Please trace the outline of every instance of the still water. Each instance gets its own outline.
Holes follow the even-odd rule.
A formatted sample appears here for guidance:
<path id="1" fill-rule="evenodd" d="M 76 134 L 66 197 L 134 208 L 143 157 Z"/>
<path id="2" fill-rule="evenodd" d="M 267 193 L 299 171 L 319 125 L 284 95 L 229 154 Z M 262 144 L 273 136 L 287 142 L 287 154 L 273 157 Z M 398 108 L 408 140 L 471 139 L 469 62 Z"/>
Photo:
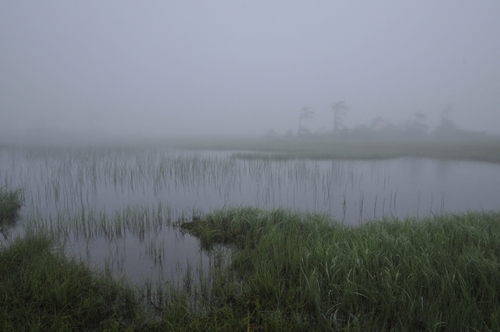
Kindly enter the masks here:
<path id="1" fill-rule="evenodd" d="M 210 258 L 199 250 L 196 239 L 179 231 L 174 222 L 225 207 L 250 205 L 268 209 L 281 207 L 298 211 L 323 213 L 342 223 L 356 225 L 375 218 L 388 217 L 421 217 L 449 212 L 458 213 L 470 210 L 498 210 L 500 206 L 500 165 L 478 162 L 404 158 L 372 161 L 322 160 L 285 160 L 239 159 L 232 152 L 188 151 L 164 149 L 100 148 L 0 148 L 0 185 L 10 188 L 25 188 L 25 202 L 17 228 L 11 233 L 20 232 L 28 228 L 47 229 L 63 238 L 68 252 L 82 258 L 92 264 L 138 281 L 148 278 L 174 279 L 192 265 L 203 266 Z"/>

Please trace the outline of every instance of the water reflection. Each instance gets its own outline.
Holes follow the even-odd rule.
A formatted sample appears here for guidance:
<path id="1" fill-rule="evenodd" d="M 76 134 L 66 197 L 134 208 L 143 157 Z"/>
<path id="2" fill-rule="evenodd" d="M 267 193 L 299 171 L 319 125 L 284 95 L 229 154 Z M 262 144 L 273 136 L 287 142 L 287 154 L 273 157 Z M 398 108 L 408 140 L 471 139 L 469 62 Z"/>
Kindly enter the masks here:
<path id="1" fill-rule="evenodd" d="M 173 273 L 172 266 L 180 264 L 181 271 L 188 269 L 187 261 L 209 260 L 198 249 L 196 239 L 180 233 L 171 225 L 173 221 L 227 206 L 241 206 L 250 205 L 268 208 L 284 207 L 299 211 L 311 211 L 324 213 L 342 222 L 354 225 L 372 218 L 391 217 L 401 218 L 470 210 L 497 210 L 500 206 L 500 165 L 486 163 L 408 158 L 379 161 L 354 161 L 274 160 L 240 159 L 227 152 L 194 152 L 160 149 L 55 149 L 1 148 L 0 153 L 0 178 L 3 186 L 25 188 L 26 204 L 22 211 L 24 225 L 48 229 L 66 237 L 73 253 L 114 271 L 140 278 L 146 275 L 159 275 L 163 278 Z"/>

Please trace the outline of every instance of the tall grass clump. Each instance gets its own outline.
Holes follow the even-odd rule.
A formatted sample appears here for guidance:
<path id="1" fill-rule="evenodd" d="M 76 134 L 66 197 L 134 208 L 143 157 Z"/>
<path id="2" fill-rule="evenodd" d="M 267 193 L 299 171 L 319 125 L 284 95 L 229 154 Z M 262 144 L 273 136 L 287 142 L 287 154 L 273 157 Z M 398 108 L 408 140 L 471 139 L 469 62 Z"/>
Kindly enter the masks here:
<path id="1" fill-rule="evenodd" d="M 29 234 L 15 240 L 9 246 L 1 248 L 0 255 L 0 331 L 90 331 L 140 329 L 144 317 L 137 298 L 132 288 L 123 283 L 111 280 L 109 276 L 91 270 L 75 260 L 65 258 L 47 234 Z"/>
<path id="2" fill-rule="evenodd" d="M 6 222 L 14 220 L 17 214 L 17 213 L 21 206 L 24 198 L 22 189 L 13 190 L 9 190 L 4 187 L 0 187 L 0 225 Z"/>
<path id="3" fill-rule="evenodd" d="M 252 328 L 306 330 L 422 330 L 445 331 L 470 330 L 498 330 L 500 318 L 500 237 L 500 213 L 470 213 L 459 215 L 447 215 L 418 220 L 388 220 L 374 221 L 355 228 L 347 227 L 316 214 L 298 214 L 283 210 L 264 211 L 252 207 L 217 211 L 201 219 L 183 225 L 185 229 L 200 237 L 203 247 L 209 248 L 219 242 L 234 248 L 230 268 L 236 279 L 225 277 L 225 290 L 231 289 L 235 291 L 214 293 L 219 298 L 220 308 L 224 308 L 241 319 L 246 319 Z"/>
<path id="4" fill-rule="evenodd" d="M 6 239 L 9 237 L 9 229 L 15 225 L 18 215 L 19 210 L 24 202 L 24 194 L 22 189 L 13 190 L 9 190 L 5 187 L 0 187 L 0 234 L 2 234 L 3 238 Z"/>

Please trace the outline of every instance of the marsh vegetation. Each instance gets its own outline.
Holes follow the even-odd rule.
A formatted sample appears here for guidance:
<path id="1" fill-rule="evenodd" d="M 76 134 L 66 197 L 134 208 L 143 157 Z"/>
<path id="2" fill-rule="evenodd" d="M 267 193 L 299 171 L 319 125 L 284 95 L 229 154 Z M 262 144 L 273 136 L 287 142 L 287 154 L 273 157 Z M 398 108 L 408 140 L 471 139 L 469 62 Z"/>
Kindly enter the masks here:
<path id="1" fill-rule="evenodd" d="M 410 139 L 406 136 L 393 138 L 377 137 L 369 138 L 357 137 L 346 139 L 318 136 L 305 137 L 289 136 L 280 137 L 246 138 L 227 139 L 223 138 L 201 139 L 184 139 L 171 142 L 172 146 L 190 149 L 209 149 L 252 152 L 239 155 L 251 158 L 259 157 L 277 159 L 291 159 L 302 158 L 307 159 L 374 160 L 411 157 L 418 158 L 428 158 L 442 160 L 461 160 L 482 161 L 500 163 L 500 138 L 496 136 L 486 136 L 473 139 L 453 138 L 434 138 Z"/>
<path id="2" fill-rule="evenodd" d="M 225 151 L 190 151 L 160 147 L 135 147 L 70 148 L 1 147 L 0 154 L 2 189 L 1 195 L 3 283 L 6 304 L 17 297 L 30 302 L 25 306 L 21 301 L 4 312 L 4 330 L 21 328 L 63 330 L 69 326 L 87 326 L 91 329 L 191 330 L 217 328 L 224 330 L 363 330 L 376 326 L 379 330 L 400 329 L 424 330 L 495 329 L 500 311 L 497 280 L 500 270 L 497 235 L 500 219 L 498 214 L 500 173 L 498 164 L 483 162 L 405 158 L 382 160 L 323 159 L 313 160 L 285 149 L 277 152 L 241 150 Z M 19 315 L 32 317 L 29 326 L 16 319 Z M 32 312 L 40 312 L 42 318 L 36 322 Z M 78 279 L 85 280 L 79 287 L 71 287 Z M 22 286 L 12 286 L 19 277 L 23 280 Z M 22 256 L 24 264 L 15 263 Z M 40 297 L 26 296 L 34 292 Z"/>

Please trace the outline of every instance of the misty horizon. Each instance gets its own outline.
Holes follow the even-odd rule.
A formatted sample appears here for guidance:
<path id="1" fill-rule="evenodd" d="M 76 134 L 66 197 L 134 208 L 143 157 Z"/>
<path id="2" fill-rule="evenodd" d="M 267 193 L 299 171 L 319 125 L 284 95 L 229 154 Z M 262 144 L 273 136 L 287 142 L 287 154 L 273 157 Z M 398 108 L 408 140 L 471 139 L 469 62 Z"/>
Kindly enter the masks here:
<path id="1" fill-rule="evenodd" d="M 55 1 L 39 2 L 16 1 L 0 3 L 0 137 L 18 139 L 51 133 L 95 137 L 136 137 L 232 135 L 262 136 L 272 130 L 281 135 L 298 129 L 301 109 L 308 106 L 314 114 L 303 124 L 312 132 L 330 132 L 333 128 L 332 104 L 343 100 L 349 108 L 342 119 L 347 129 L 369 124 L 379 117 L 396 126 L 402 126 L 412 121 L 416 113 L 423 113 L 430 130 L 439 125 L 442 111 L 450 104 L 455 112 L 449 115 L 458 128 L 500 135 L 500 42 L 498 38 L 500 3 L 491 1 L 479 2 L 454 1 L 406 3 L 395 1 L 367 2 L 330 2 L 300 3 L 255 1 L 250 3 L 220 1 L 201 3 L 192 1 L 172 2 L 76 2 Z"/>

